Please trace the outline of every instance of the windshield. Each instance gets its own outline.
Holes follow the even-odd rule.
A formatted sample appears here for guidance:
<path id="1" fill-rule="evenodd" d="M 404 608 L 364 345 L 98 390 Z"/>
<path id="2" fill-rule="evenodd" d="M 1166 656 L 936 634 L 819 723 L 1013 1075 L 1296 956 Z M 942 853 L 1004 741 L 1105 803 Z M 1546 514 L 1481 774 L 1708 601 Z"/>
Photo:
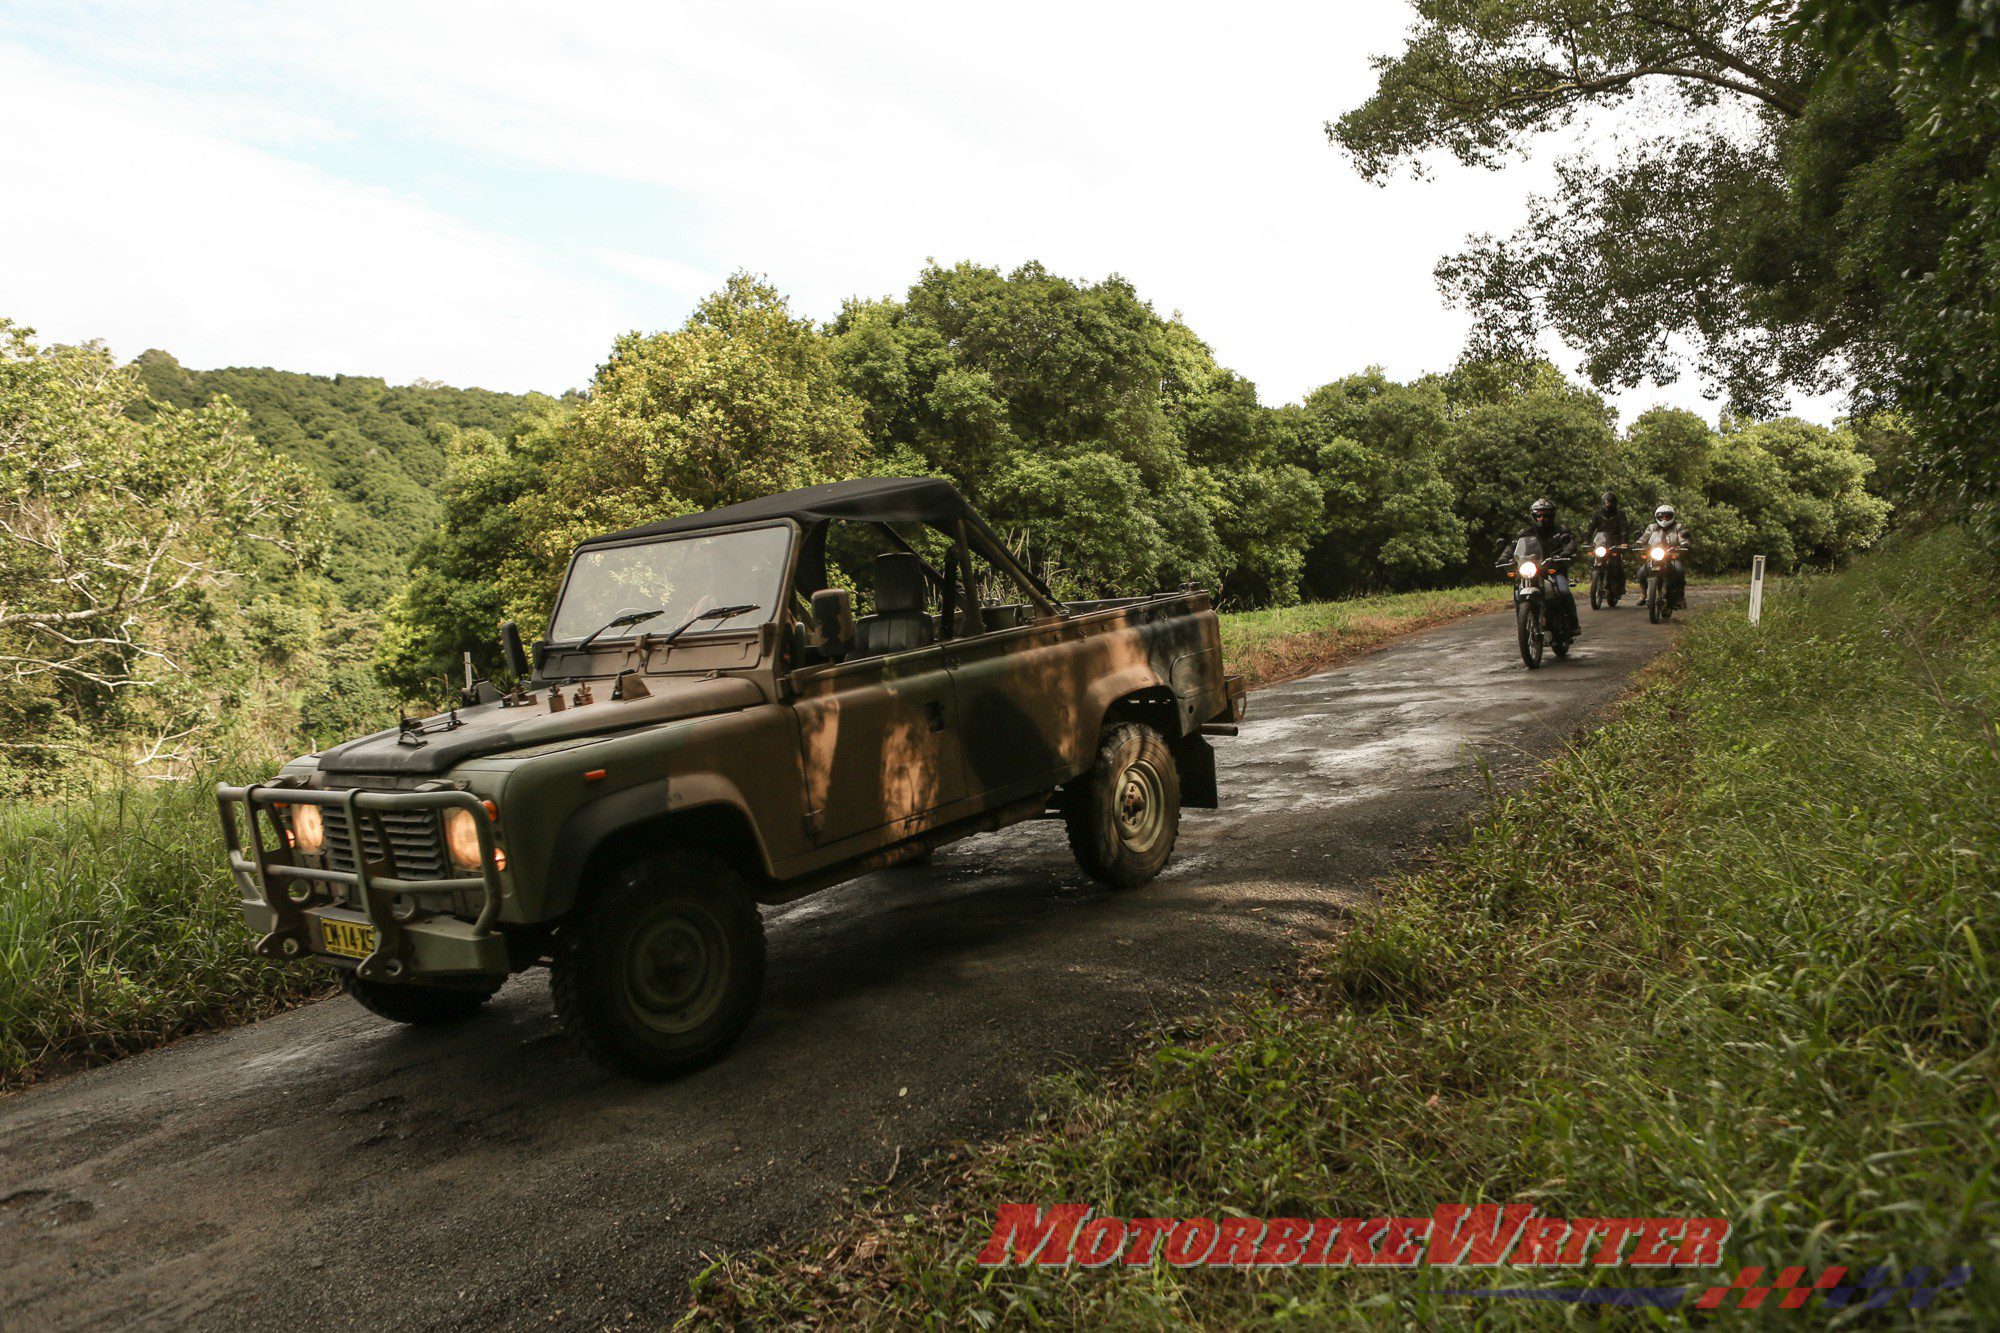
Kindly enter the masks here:
<path id="1" fill-rule="evenodd" d="M 658 609 L 659 615 L 605 633 L 604 639 L 628 638 L 645 633 L 663 633 L 708 610 L 729 605 L 754 605 L 762 609 L 729 620 L 694 626 L 690 635 L 714 629 L 734 630 L 771 620 L 782 604 L 782 584 L 791 530 L 787 525 L 766 527 L 588 550 L 577 557 L 552 622 L 550 637 L 553 642 L 572 642 L 586 637 L 622 613 Z"/>

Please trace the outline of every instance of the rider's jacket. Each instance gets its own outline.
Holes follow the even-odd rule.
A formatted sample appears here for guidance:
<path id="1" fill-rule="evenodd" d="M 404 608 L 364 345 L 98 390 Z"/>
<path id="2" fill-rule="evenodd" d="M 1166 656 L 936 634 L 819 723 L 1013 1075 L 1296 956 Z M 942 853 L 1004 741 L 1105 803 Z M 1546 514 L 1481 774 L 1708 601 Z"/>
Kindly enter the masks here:
<path id="1" fill-rule="evenodd" d="M 1532 523 L 1524 527 L 1515 535 L 1515 539 L 1533 537 L 1540 541 L 1544 554 L 1548 556 L 1574 556 L 1576 549 L 1576 540 L 1567 528 L 1558 522 L 1547 529 Z"/>
<path id="2" fill-rule="evenodd" d="M 1600 509 L 1590 518 L 1589 531 L 1593 534 L 1602 533 L 1607 536 L 1611 544 L 1622 544 L 1627 540 L 1628 528 L 1626 513 L 1621 509 Z"/>
<path id="3" fill-rule="evenodd" d="M 1648 525 L 1637 544 L 1643 550 L 1658 542 L 1671 548 L 1678 547 L 1682 552 L 1691 549 L 1691 540 L 1686 526 L 1677 519 L 1663 525 L 1656 520 Z"/>

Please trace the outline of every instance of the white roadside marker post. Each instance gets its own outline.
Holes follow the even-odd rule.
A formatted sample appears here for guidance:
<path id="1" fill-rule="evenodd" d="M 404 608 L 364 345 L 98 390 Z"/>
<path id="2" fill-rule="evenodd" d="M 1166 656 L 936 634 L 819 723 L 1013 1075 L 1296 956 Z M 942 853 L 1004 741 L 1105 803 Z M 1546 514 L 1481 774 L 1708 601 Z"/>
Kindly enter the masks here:
<path id="1" fill-rule="evenodd" d="M 1753 559 L 1749 605 L 1749 622 L 1754 626 L 1760 623 L 1766 559 L 1764 555 L 1754 555 Z"/>

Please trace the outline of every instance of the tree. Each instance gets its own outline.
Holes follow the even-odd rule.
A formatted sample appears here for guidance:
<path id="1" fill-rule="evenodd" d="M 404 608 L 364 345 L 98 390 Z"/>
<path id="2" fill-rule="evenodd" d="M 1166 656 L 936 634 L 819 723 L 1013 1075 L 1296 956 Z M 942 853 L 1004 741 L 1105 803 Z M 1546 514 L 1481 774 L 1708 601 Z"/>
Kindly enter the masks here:
<path id="1" fill-rule="evenodd" d="M 447 458 L 443 523 L 416 555 L 408 588 L 396 600 L 378 664 L 386 682 L 421 695 L 455 674 L 459 651 L 472 650 L 481 665 L 494 666 L 496 622 L 506 616 L 533 627 L 546 619 L 558 576 L 575 544 L 590 535 L 862 473 L 869 461 L 861 403 L 843 385 L 826 339 L 814 325 L 791 314 L 786 302 L 767 282 L 738 273 L 673 332 L 620 336 L 583 400 L 549 407 L 505 437 L 475 432 L 456 437 Z"/>
<path id="2" fill-rule="evenodd" d="M 39 347 L 28 330 L 0 319 L 0 695 L 0 727 L 12 723 L 6 744 L 17 751 L 45 748 L 58 728 L 78 744 L 121 727 L 150 727 L 159 745 L 213 723 L 203 707 L 226 672 L 248 656 L 241 636 L 223 623 L 256 592 L 259 579 L 313 566 L 321 553 L 315 534 L 325 515 L 323 497 L 304 471 L 258 448 L 243 414 L 225 401 L 193 410 L 161 405 L 141 417 L 131 411 L 143 398 L 135 372 L 118 366 L 101 345 Z"/>
<path id="3" fill-rule="evenodd" d="M 1453 372 L 1444 385 L 1452 420 L 1442 459 L 1442 473 L 1456 495 L 1456 509 L 1466 531 L 1465 570 L 1480 573 L 1490 570 L 1497 545 L 1528 523 L 1528 507 L 1537 497 L 1553 499 L 1564 522 L 1578 525 L 1592 511 L 1607 480 L 1620 475 L 1622 460 L 1613 428 L 1613 410 L 1598 394 L 1569 382 L 1549 362 L 1468 364 Z"/>
<path id="4" fill-rule="evenodd" d="M 1411 588 L 1432 582 L 1460 565 L 1465 551 L 1465 527 L 1455 511 L 1456 494 L 1441 472 L 1440 461 L 1450 427 L 1449 406 L 1442 386 L 1433 380 L 1407 386 L 1391 382 L 1378 367 L 1313 390 L 1297 413 L 1293 455 L 1313 477 L 1321 492 L 1322 514 L 1305 567 L 1307 590 L 1316 597 L 1346 596 L 1370 590 Z"/>
<path id="5" fill-rule="evenodd" d="M 1163 319 L 1121 278 L 1081 284 L 1030 263 L 1010 272 L 963 263 L 927 267 L 902 301 L 850 302 L 832 328 L 835 358 L 850 389 L 863 399 L 880 471 L 913 470 L 949 477 L 990 520 L 1021 543 L 1020 555 L 1069 596 L 1091 596 L 1198 581 L 1244 603 L 1290 599 L 1316 515 L 1316 489 L 1302 472 L 1277 458 L 1270 410 L 1258 404 L 1254 384 L 1217 365 L 1210 349 L 1178 320 Z"/>
<path id="6" fill-rule="evenodd" d="M 1582 156 L 1560 163 L 1560 189 L 1533 204 L 1529 223 L 1509 238 L 1480 236 L 1438 268 L 1442 286 L 1476 313 L 1474 352 L 1482 357 L 1529 355 L 1546 329 L 1585 351 L 1588 374 L 1601 387 L 1673 379 L 1684 348 L 1737 409 L 1767 416 L 1792 389 L 1851 388 L 1858 409 L 1901 408 L 1921 434 L 1901 473 L 1925 499 L 1980 509 L 2000 494 L 2000 375 L 1987 352 L 2000 321 L 2000 274 L 1989 242 L 2000 214 L 2000 99 L 1995 90 L 1991 20 L 1959 5 L 1814 2 L 1802 28 L 1794 6 L 1749 0 L 1647 0 L 1617 5 L 1566 0 L 1474 4 L 1425 0 L 1406 49 L 1380 62 L 1377 93 L 1327 129 L 1374 180 L 1442 149 L 1473 165 L 1497 166 L 1585 112 L 1619 114 L 1641 137 L 1610 162 Z"/>

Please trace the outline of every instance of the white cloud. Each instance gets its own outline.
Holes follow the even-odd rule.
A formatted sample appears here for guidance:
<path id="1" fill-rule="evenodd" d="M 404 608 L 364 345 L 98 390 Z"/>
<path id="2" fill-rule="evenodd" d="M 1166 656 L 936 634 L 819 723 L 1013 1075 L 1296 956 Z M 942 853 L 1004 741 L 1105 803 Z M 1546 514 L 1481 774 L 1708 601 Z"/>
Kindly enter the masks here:
<path id="1" fill-rule="evenodd" d="M 1549 172 L 1540 162 L 1494 174 L 1444 167 L 1432 183 L 1362 184 L 1320 127 L 1369 92 L 1368 55 L 1394 48 L 1409 17 L 1401 3 L 1184 5 L 682 4 L 275 5 L 238 1 L 198 6 L 63 5 L 13 21 L 19 38 L 118 81 L 115 95 L 34 65 L 51 145 L 0 144 L 0 167 L 62 201 L 25 230 L 33 241 L 59 232 L 41 303 L 116 339 L 151 311 L 148 338 L 187 356 L 375 370 L 557 388 L 577 382 L 623 326 L 670 327 L 715 276 L 739 267 L 766 273 L 806 312 L 829 317 L 844 296 L 899 292 L 927 257 L 1011 265 L 1036 257 L 1072 277 L 1121 272 L 1163 311 L 1176 311 L 1274 402 L 1374 362 L 1401 376 L 1444 367 L 1456 357 L 1466 320 L 1441 304 L 1429 270 L 1471 230 L 1510 231 Z M 642 210 L 593 217 L 587 243 L 555 222 L 509 240 L 488 216 L 447 217 L 441 177 L 517 172 L 551 200 L 577 181 L 622 181 L 676 201 L 670 228 Z M 285 161 L 340 148 L 350 176 L 377 172 L 400 196 Z M 131 215 L 132 197 L 165 200 L 166 235 Z M 92 255 L 121 245 L 143 255 L 109 276 Z M 1663 396 L 1703 407 L 1691 382 Z M 187 297 L 209 287 L 207 317 Z"/>
<path id="2" fill-rule="evenodd" d="M 318 371 L 381 374 L 401 381 L 423 376 L 500 388 L 562 387 L 585 378 L 627 316 L 607 292 L 563 278 L 527 249 L 378 188 L 360 187 L 216 135 L 156 93 L 92 85 L 19 53 L 0 50 L 0 115 L 33 131 L 0 136 L 0 178 L 27 185 L 0 214 L 1 286 L 8 314 L 56 340 L 104 337 L 123 355 L 162 345 L 191 365 L 264 364 Z"/>

